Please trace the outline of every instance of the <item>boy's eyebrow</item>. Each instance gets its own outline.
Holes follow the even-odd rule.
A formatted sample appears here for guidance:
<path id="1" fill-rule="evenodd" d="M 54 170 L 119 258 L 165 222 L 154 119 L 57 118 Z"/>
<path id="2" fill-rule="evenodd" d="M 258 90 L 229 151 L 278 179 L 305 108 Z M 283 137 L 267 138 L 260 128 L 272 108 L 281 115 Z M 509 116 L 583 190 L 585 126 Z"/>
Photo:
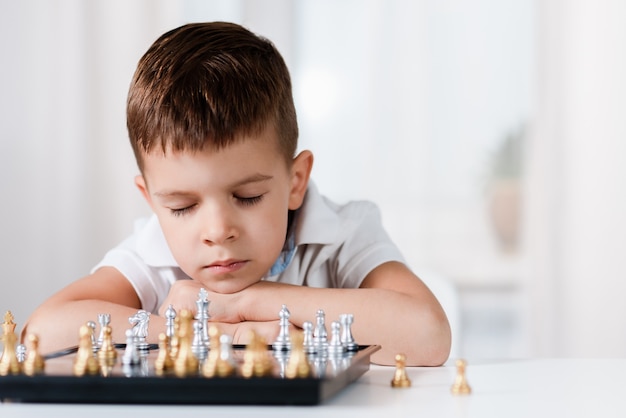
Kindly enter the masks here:
<path id="1" fill-rule="evenodd" d="M 243 186 L 248 184 L 253 183 L 261 182 L 271 180 L 274 176 L 257 173 L 242 179 L 232 184 L 229 188 L 235 188 Z M 166 191 L 159 191 L 154 193 L 155 196 L 160 197 L 184 197 L 194 195 L 190 192 L 174 190 L 172 191 L 164 190 Z"/>
<path id="2" fill-rule="evenodd" d="M 231 187 L 235 188 L 238 187 L 251 183 L 261 182 L 270 180 L 274 177 L 272 176 L 259 173 L 256 173 L 234 183 Z"/>

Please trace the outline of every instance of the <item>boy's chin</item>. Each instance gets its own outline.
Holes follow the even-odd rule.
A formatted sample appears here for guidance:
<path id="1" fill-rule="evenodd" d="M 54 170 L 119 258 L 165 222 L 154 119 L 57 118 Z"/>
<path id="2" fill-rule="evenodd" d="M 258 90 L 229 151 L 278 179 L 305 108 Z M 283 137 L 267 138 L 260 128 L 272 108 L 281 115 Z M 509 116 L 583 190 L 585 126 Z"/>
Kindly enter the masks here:
<path id="1" fill-rule="evenodd" d="M 218 281 L 211 281 L 210 283 L 206 283 L 202 281 L 200 281 L 207 290 L 215 293 L 222 294 L 231 294 L 239 292 L 258 282 L 261 280 L 253 281 L 248 281 L 240 279 L 235 279 L 231 278 Z"/>

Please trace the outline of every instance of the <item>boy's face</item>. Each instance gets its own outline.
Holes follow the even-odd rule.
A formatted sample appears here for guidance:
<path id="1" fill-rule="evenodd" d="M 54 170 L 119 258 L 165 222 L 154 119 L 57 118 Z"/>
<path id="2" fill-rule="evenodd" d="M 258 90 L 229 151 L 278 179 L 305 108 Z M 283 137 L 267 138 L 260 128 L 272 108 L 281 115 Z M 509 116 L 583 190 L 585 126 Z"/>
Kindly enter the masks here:
<path id="1" fill-rule="evenodd" d="M 242 138 L 224 149 L 195 152 L 154 152 L 144 156 L 143 176 L 136 177 L 136 183 L 158 218 L 171 252 L 184 272 L 213 292 L 234 293 L 257 282 L 266 274 L 278 257 L 286 239 L 288 210 L 300 207 L 304 197 L 312 164 L 312 154 L 306 150 L 297 156 L 290 168 L 278 150 L 276 134 L 273 128 L 268 128 L 260 135 L 253 138 Z"/>

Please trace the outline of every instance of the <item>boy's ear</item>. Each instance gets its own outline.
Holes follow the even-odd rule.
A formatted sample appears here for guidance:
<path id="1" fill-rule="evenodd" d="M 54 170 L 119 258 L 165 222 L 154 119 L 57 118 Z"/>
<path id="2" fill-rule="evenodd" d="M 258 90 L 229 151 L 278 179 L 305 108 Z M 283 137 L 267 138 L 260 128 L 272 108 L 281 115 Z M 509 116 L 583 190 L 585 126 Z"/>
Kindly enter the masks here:
<path id="1" fill-rule="evenodd" d="M 141 175 L 137 175 L 134 179 L 135 184 L 150 207 L 152 207 L 151 197 L 150 197 L 144 177 Z"/>
<path id="2" fill-rule="evenodd" d="M 289 209 L 292 210 L 298 209 L 302 204 L 307 188 L 314 160 L 313 155 L 310 151 L 304 150 L 294 158 L 291 170 L 291 187 L 289 199 Z"/>

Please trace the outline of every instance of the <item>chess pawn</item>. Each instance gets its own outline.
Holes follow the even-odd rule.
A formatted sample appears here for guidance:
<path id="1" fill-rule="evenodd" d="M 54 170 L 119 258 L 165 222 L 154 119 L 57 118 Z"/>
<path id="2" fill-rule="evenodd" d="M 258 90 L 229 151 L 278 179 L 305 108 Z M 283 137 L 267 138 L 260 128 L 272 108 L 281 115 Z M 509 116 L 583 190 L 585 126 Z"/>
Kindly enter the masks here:
<path id="1" fill-rule="evenodd" d="M 23 363 L 26 357 L 26 353 L 27 349 L 25 345 L 23 344 L 18 344 L 16 347 L 16 356 L 19 363 Z"/>
<path id="2" fill-rule="evenodd" d="M 155 361 L 155 370 L 157 375 L 161 375 L 169 371 L 173 368 L 174 364 L 169 352 L 168 343 L 168 336 L 164 333 L 159 333 L 159 350 L 157 358 Z"/>
<path id="3" fill-rule="evenodd" d="M 198 372 L 199 362 L 192 350 L 192 341 L 193 335 L 192 320 L 193 318 L 191 312 L 187 310 L 182 310 L 180 313 L 180 321 L 178 333 L 178 351 L 177 356 L 174 362 L 174 371 L 177 377 L 185 377 L 194 374 Z"/>
<path id="4" fill-rule="evenodd" d="M 209 348 L 208 356 L 202 368 L 202 372 L 203 376 L 209 378 L 217 376 L 217 364 L 220 357 L 220 340 L 221 334 L 219 330 L 216 325 L 211 325 L 208 330 L 209 340 Z"/>
<path id="5" fill-rule="evenodd" d="M 232 351 L 232 338 L 228 335 L 224 334 L 219 337 L 219 356 L 217 361 L 216 368 L 217 376 L 222 377 L 232 376 L 235 372 L 235 362 L 233 358 Z"/>
<path id="6" fill-rule="evenodd" d="M 39 349 L 39 339 L 37 335 L 33 334 L 29 334 L 27 338 L 30 345 L 30 349 L 25 360 L 23 364 L 23 368 L 25 375 L 32 376 L 43 373 L 45 366 L 45 362 L 44 357 L 40 354 Z"/>
<path id="7" fill-rule="evenodd" d="M 136 341 L 135 336 L 132 329 L 127 329 L 125 333 L 126 341 L 126 346 L 122 357 L 122 361 L 123 365 L 129 366 L 133 366 L 140 363 L 140 356 L 136 345 Z"/>
<path id="8" fill-rule="evenodd" d="M 466 367 L 466 360 L 460 359 L 456 361 L 456 366 L 457 372 L 456 376 L 455 381 L 451 388 L 451 392 L 455 395 L 466 395 L 471 393 L 471 388 L 467 382 L 465 373 Z"/>
<path id="9" fill-rule="evenodd" d="M 334 356 L 338 356 L 345 352 L 346 348 L 342 345 L 340 336 L 341 324 L 337 321 L 333 321 L 331 324 L 331 339 L 328 345 L 328 353 Z"/>
<path id="10" fill-rule="evenodd" d="M 205 341 L 203 336 L 204 332 L 204 324 L 196 319 L 193 323 L 193 338 L 191 348 L 194 355 L 200 360 L 206 359 L 208 352 L 208 345 Z"/>
<path id="11" fill-rule="evenodd" d="M 291 343 L 288 329 L 290 324 L 289 323 L 290 313 L 285 304 L 283 304 L 281 309 L 279 313 L 279 325 L 280 329 L 279 334 L 276 340 L 272 345 L 273 349 L 277 351 L 283 350 L 288 351 L 291 347 Z"/>
<path id="12" fill-rule="evenodd" d="M 15 333 L 15 329 L 16 325 L 13 321 L 14 317 L 10 311 L 6 311 L 4 318 L 4 321 L 2 325 L 3 333 L 1 338 L 3 345 L 3 350 L 2 355 L 0 358 L 0 376 L 6 376 L 10 374 L 19 374 L 21 370 L 20 364 L 17 357 L 16 350 L 17 337 Z"/>
<path id="13" fill-rule="evenodd" d="M 320 355 L 324 355 L 327 354 L 328 344 L 327 332 L 325 324 L 325 315 L 324 311 L 320 309 L 316 314 L 316 325 L 314 329 L 313 336 L 313 340 L 316 348 L 316 352 Z"/>
<path id="14" fill-rule="evenodd" d="M 391 386 L 398 388 L 398 387 L 405 388 L 411 386 L 411 382 L 406 372 L 406 356 L 403 354 L 398 354 L 395 356 L 396 368 L 393 378 L 391 382 Z"/>
<path id="15" fill-rule="evenodd" d="M 87 325 L 80 326 L 79 335 L 80 337 L 78 350 L 76 356 L 73 367 L 73 374 L 80 377 L 86 374 L 93 375 L 97 374 L 99 370 L 99 365 L 93 353 L 92 334 L 90 327 Z"/>
<path id="16" fill-rule="evenodd" d="M 315 345 L 313 339 L 313 325 L 311 321 L 305 321 L 303 324 L 303 349 L 306 354 L 310 354 L 315 353 Z"/>
<path id="17" fill-rule="evenodd" d="M 174 306 L 170 304 L 167 309 L 165 313 L 166 321 L 166 335 L 170 342 L 175 332 L 175 324 L 176 312 L 173 307 Z"/>
<path id="18" fill-rule="evenodd" d="M 101 367 L 111 367 L 115 364 L 117 357 L 117 352 L 113 344 L 112 339 L 112 328 L 108 325 L 104 325 L 101 330 L 102 340 L 97 356 Z"/>
<path id="19" fill-rule="evenodd" d="M 178 354 L 179 342 L 179 337 L 178 337 L 180 326 L 180 316 L 175 316 L 173 320 L 174 323 L 173 328 L 173 333 L 170 337 L 169 343 L 170 355 L 174 360 Z"/>
<path id="20" fill-rule="evenodd" d="M 98 320 L 100 327 L 100 331 L 99 336 L 96 343 L 98 347 L 98 348 L 102 346 L 104 338 L 104 328 L 108 325 L 110 324 L 110 314 L 98 314 Z"/>
<path id="21" fill-rule="evenodd" d="M 310 376 L 311 370 L 303 345 L 304 337 L 302 332 L 294 332 L 291 337 L 292 344 L 292 348 L 285 372 L 285 377 L 289 379 L 300 378 L 306 378 Z"/>
<path id="22" fill-rule="evenodd" d="M 96 332 L 96 325 L 94 321 L 87 321 L 87 323 L 86 324 L 89 330 L 92 349 L 93 352 L 96 352 L 98 349 L 97 341 L 95 336 Z"/>
<path id="23" fill-rule="evenodd" d="M 272 365 L 271 360 L 267 351 L 267 344 L 265 340 L 254 331 L 250 331 L 250 340 L 244 353 L 243 363 L 241 367 L 241 373 L 244 378 L 257 377 L 262 377 L 270 375 L 272 371 Z"/>

